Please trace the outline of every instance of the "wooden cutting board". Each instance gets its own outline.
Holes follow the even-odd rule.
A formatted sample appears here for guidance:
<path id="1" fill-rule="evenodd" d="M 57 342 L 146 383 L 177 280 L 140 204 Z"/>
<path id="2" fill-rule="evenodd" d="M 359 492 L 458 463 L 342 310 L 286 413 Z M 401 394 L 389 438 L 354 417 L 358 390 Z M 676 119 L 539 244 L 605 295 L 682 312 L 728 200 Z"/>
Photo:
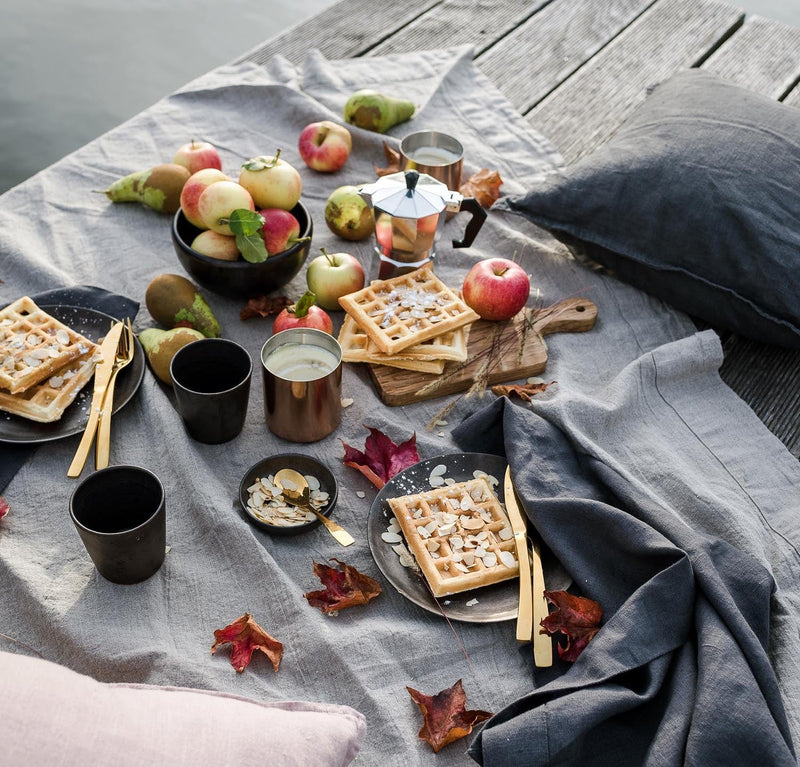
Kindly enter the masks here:
<path id="1" fill-rule="evenodd" d="M 468 360 L 462 363 L 448 362 L 441 376 L 398 369 L 383 365 L 369 364 L 369 371 L 382 401 L 389 406 L 399 406 L 465 391 L 472 385 L 483 366 L 489 365 L 489 385 L 536 376 L 545 370 L 548 356 L 543 336 L 558 332 L 580 332 L 590 330 L 594 325 L 597 314 L 597 306 L 585 298 L 570 298 L 531 314 L 524 310 L 511 321 L 502 323 L 479 320 L 472 325 L 468 342 Z"/>

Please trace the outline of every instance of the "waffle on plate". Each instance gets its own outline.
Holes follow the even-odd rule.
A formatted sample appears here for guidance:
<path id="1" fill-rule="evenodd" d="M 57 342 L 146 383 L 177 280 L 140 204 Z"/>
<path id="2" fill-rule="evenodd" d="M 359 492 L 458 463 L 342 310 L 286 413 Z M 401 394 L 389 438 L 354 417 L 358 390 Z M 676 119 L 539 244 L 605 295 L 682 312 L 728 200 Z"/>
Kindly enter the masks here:
<path id="1" fill-rule="evenodd" d="M 388 499 L 388 503 L 398 521 L 410 549 L 435 597 L 445 596 L 519 577 L 519 568 L 511 527 L 504 510 L 485 478 L 474 479 L 411 495 Z"/>

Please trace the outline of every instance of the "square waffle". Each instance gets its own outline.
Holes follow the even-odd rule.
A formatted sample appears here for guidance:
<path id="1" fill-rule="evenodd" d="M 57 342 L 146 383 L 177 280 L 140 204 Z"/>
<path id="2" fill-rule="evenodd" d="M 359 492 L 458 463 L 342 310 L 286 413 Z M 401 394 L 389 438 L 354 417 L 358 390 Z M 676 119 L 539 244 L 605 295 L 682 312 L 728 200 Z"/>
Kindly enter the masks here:
<path id="1" fill-rule="evenodd" d="M 95 349 L 95 344 L 39 308 L 31 298 L 24 296 L 0 311 L 0 387 L 13 394 L 19 393 L 49 378 L 69 362 Z"/>
<path id="2" fill-rule="evenodd" d="M 353 362 L 364 362 L 387 365 L 420 372 L 441 374 L 446 360 L 465 361 L 467 357 L 467 341 L 469 333 L 469 326 L 465 326 L 407 348 L 395 355 L 387 355 L 380 351 L 363 330 L 349 315 L 345 316 L 338 338 L 343 351 L 343 360 Z"/>
<path id="3" fill-rule="evenodd" d="M 97 363 L 101 356 L 93 344 L 93 348 L 58 370 L 47 379 L 31 386 L 21 393 L 13 395 L 0 389 L 0 409 L 37 422 L 49 423 L 60 419 L 66 407 L 72 403 L 80 391 L 91 379 Z"/>
<path id="4" fill-rule="evenodd" d="M 404 534 L 407 546 L 413 554 L 434 596 L 440 597 L 519 577 L 519 568 L 511 526 L 503 508 L 485 478 L 481 477 L 416 494 L 387 500 Z"/>
<path id="5" fill-rule="evenodd" d="M 430 267 L 425 267 L 387 280 L 377 280 L 361 290 L 341 297 L 339 303 L 384 354 L 396 354 L 410 347 L 469 324 L 478 319 L 478 315 L 464 303 L 460 297 L 437 278 Z"/>

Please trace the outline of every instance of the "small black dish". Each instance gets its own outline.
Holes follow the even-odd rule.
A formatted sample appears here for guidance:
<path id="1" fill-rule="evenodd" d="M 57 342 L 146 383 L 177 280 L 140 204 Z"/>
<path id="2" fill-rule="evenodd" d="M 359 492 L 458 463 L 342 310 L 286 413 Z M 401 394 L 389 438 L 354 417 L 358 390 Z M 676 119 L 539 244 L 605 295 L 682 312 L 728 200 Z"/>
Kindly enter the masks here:
<path id="1" fill-rule="evenodd" d="M 251 297 L 270 293 L 286 285 L 300 270 L 309 255 L 313 225 L 309 211 L 301 201 L 290 211 L 297 219 L 300 226 L 300 237 L 309 237 L 306 241 L 296 243 L 285 251 L 271 256 L 261 263 L 251 263 L 242 259 L 235 261 L 226 261 L 205 256 L 194 250 L 190 246 L 194 239 L 201 231 L 187 220 L 182 210 L 178 210 L 173 219 L 171 232 L 174 249 L 181 264 L 194 280 L 209 291 L 231 297 Z"/>
<path id="2" fill-rule="evenodd" d="M 334 476 L 324 464 L 309 456 L 302 454 L 282 454 L 268 457 L 251 466 L 245 474 L 239 486 L 239 501 L 247 520 L 257 527 L 273 535 L 290 536 L 307 532 L 321 524 L 318 518 L 302 524 L 283 527 L 270 524 L 259 519 L 249 510 L 247 503 L 249 496 L 248 488 L 254 483 L 257 478 L 275 474 L 282 469 L 292 469 L 304 475 L 312 475 L 319 480 L 321 490 L 329 494 L 328 503 L 319 510 L 325 516 L 330 516 L 336 502 L 338 493 L 338 485 Z"/>

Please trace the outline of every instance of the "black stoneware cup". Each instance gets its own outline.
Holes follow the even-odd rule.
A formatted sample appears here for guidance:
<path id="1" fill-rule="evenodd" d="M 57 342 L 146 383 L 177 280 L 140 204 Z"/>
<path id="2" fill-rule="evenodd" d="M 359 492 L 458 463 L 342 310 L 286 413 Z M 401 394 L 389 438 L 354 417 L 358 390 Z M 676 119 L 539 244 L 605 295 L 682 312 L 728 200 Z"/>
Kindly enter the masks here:
<path id="1" fill-rule="evenodd" d="M 236 437 L 242 430 L 247 413 L 253 365 L 250 355 L 242 346 L 228 339 L 208 338 L 195 341 L 179 349 L 171 361 L 170 369 L 178 410 L 188 433 L 195 440 L 209 444 L 224 443 Z"/>
<path id="2" fill-rule="evenodd" d="M 82 541 L 100 575 L 116 584 L 132 584 L 145 580 L 157 572 L 164 560 L 166 547 L 166 514 L 164 489 L 159 479 L 151 472 L 138 466 L 109 466 L 88 476 L 74 491 L 70 500 L 70 514 Z"/>

